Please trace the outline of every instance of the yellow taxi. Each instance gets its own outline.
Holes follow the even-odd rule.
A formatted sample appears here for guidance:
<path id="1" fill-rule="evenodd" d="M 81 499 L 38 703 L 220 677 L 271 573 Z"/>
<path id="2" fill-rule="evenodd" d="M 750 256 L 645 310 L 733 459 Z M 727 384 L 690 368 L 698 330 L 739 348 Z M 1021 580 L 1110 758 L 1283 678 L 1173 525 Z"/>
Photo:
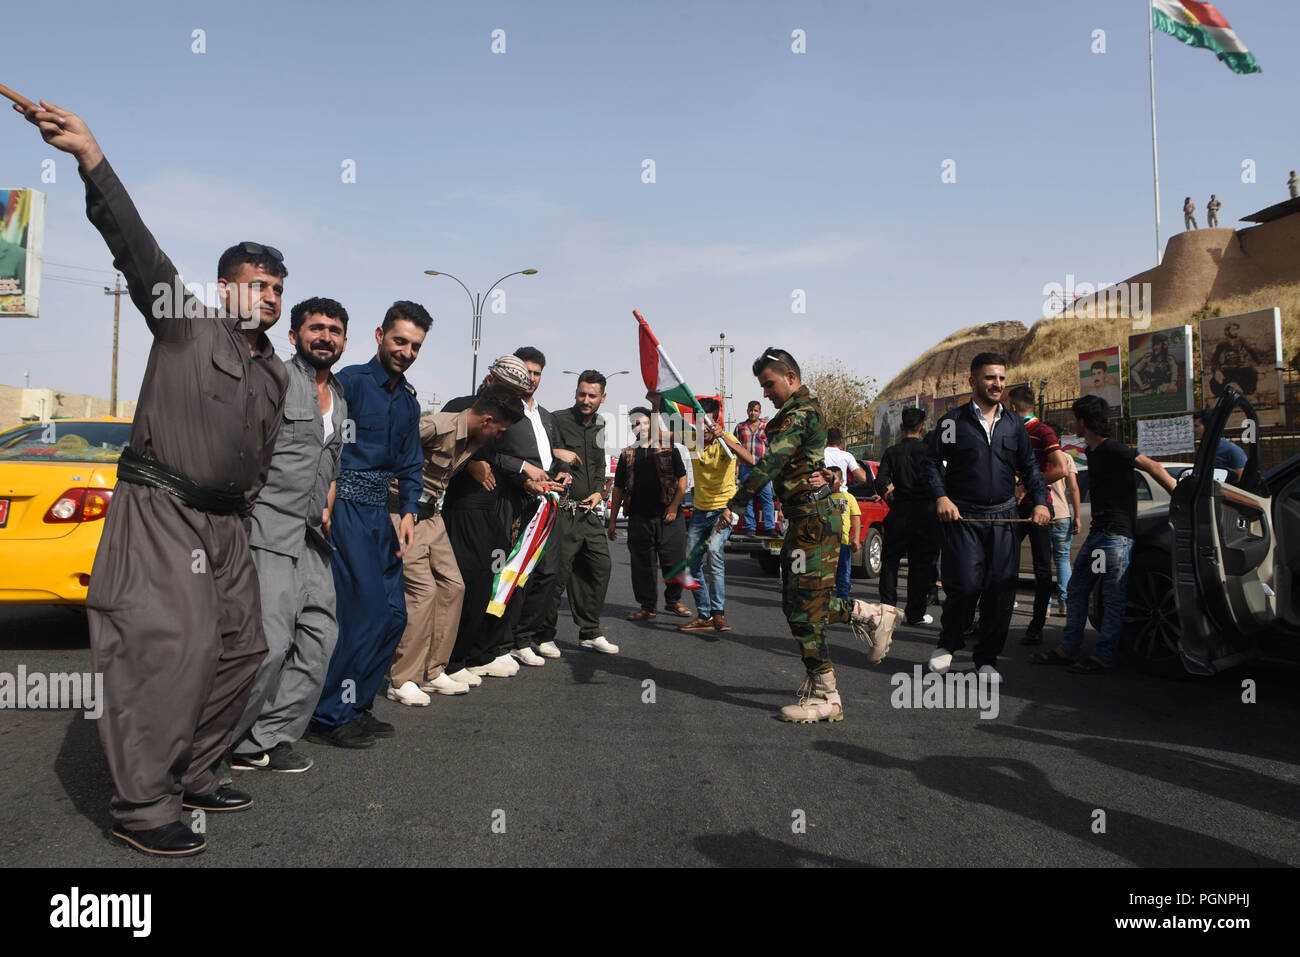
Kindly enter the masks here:
<path id="1" fill-rule="evenodd" d="M 107 417 L 92 419 L 59 419 L 25 424 L 0 433 L 0 604 L 81 604 L 85 603 L 90 574 L 116 481 L 117 462 L 131 432 L 131 420 Z"/>

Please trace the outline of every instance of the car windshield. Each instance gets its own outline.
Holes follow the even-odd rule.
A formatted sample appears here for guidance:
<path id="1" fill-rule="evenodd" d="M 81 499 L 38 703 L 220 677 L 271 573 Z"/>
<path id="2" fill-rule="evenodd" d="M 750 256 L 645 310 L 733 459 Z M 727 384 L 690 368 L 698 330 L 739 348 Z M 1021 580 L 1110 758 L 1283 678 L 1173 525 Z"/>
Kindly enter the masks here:
<path id="1" fill-rule="evenodd" d="M 0 462 L 116 463 L 130 436 L 131 422 L 67 422 L 55 420 L 50 422 L 35 424 L 0 437 Z"/>

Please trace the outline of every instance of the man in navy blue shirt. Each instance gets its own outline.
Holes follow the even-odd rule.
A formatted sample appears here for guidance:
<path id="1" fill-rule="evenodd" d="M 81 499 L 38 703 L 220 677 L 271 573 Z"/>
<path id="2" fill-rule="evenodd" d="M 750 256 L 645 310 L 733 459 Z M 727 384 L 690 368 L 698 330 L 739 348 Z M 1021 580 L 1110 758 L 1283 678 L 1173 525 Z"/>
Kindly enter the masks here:
<path id="1" fill-rule="evenodd" d="M 1228 481 L 1235 484 L 1240 481 L 1244 469 L 1248 461 L 1248 456 L 1240 447 L 1222 435 L 1215 453 L 1214 467 L 1228 470 Z M 1202 441 L 1205 431 L 1205 423 L 1209 413 L 1209 409 L 1194 411 L 1194 436 L 1197 441 Z"/>
<path id="2" fill-rule="evenodd" d="M 389 309 L 376 333 L 377 355 L 366 364 L 347 367 L 338 374 L 348 409 L 331 531 L 339 635 L 307 740 L 352 748 L 373 746 L 375 736 L 392 736 L 393 726 L 374 717 L 370 709 L 406 625 L 402 556 L 412 542 L 422 480 L 422 449 L 419 438 L 420 408 L 413 388 L 403 375 L 415 360 L 433 319 L 417 302 L 397 301 Z M 388 507 L 389 488 L 397 480 L 401 528 L 395 533 Z M 347 435 L 347 425 L 355 426 L 355 435 Z"/>
<path id="3" fill-rule="evenodd" d="M 1014 521 L 1019 518 L 1015 494 L 1017 472 L 1033 506 L 1029 521 L 1041 526 L 1051 521 L 1046 489 L 1033 452 L 1030 437 L 1021 419 L 1000 405 L 1006 385 L 1006 359 L 994 353 L 980 353 L 971 362 L 972 401 L 942 416 L 929 437 L 925 471 L 942 527 L 942 577 L 945 593 L 940 642 L 928 661 L 931 670 L 942 674 L 951 667 L 953 654 L 964 646 L 962 633 L 978 602 L 980 615 L 974 661 L 980 675 L 999 681 L 996 662 L 1007 637 L 1018 574 L 1018 538 Z"/>

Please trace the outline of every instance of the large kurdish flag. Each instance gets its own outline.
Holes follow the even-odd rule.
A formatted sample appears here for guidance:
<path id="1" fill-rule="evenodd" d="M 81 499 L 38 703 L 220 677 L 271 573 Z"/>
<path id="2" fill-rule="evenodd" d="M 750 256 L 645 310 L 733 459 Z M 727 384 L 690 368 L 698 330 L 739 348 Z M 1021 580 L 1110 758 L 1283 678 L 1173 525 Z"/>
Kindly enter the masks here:
<path id="1" fill-rule="evenodd" d="M 1191 46 L 1209 49 L 1232 70 L 1237 74 L 1258 73 L 1261 69 L 1254 56 L 1246 48 L 1224 17 L 1209 3 L 1186 0 L 1153 0 L 1153 27 Z"/>
<path id="2" fill-rule="evenodd" d="M 633 313 L 639 324 L 639 353 L 642 376 L 648 390 L 659 393 L 665 406 L 664 412 L 674 411 L 681 415 L 684 421 L 692 421 L 695 411 L 704 416 L 705 412 L 691 389 L 685 384 L 673 363 L 668 357 L 639 311 L 634 309 Z"/>

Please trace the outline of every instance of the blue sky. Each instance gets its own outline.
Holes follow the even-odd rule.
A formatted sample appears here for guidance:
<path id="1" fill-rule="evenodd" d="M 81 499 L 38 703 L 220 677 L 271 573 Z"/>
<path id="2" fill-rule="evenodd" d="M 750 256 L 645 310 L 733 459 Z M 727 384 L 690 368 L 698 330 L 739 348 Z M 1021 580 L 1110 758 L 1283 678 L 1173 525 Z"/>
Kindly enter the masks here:
<path id="1" fill-rule="evenodd" d="M 746 367 L 765 344 L 782 344 L 806 364 L 834 358 L 882 384 L 923 350 L 964 324 L 1039 317 L 1045 283 L 1118 281 L 1154 262 L 1145 2 L 1131 0 L 1068 4 L 692 3 L 200 3 L 10 5 L 0 83 L 82 114 L 186 281 L 212 282 L 220 250 L 245 238 L 281 247 L 289 267 L 286 303 L 321 294 L 341 300 L 353 316 L 346 364 L 369 360 L 373 327 L 394 298 L 420 300 L 436 323 L 410 378 L 424 400 L 462 395 L 470 384 L 470 305 L 455 282 L 423 276 L 428 267 L 453 273 L 480 291 L 506 272 L 534 266 L 540 275 L 506 280 L 507 313 L 485 315 L 480 364 L 523 343 L 539 346 L 550 359 L 540 398 L 555 409 L 572 401 L 570 369 L 634 370 L 611 381 L 609 410 L 640 398 L 632 308 L 640 308 L 696 391 L 712 391 L 717 369 L 707 350 L 722 331 L 737 348 L 735 402 L 759 396 Z M 1300 165 L 1295 107 L 1300 29 L 1290 4 L 1227 0 L 1218 6 L 1262 64 L 1263 74 L 1237 77 L 1210 54 L 1155 35 L 1163 238 L 1180 227 L 1182 197 L 1222 199 L 1222 224 L 1285 198 L 1287 171 Z M 76 167 L 13 114 L 0 139 L 0 186 L 36 186 L 47 192 L 46 275 L 40 319 L 5 319 L 0 381 L 108 395 L 112 303 L 97 287 L 52 280 L 56 276 L 112 283 L 110 256 L 87 220 Z M 147 330 L 128 304 L 124 312 L 119 392 L 134 399 L 149 349 Z M 41 160 L 57 157 L 57 182 L 40 184 Z M 272 339 L 287 358 L 287 311 Z M 791 313 L 792 290 L 805 290 L 807 313 Z M 793 29 L 806 31 L 807 53 L 791 52 Z M 506 53 L 492 54 L 492 30 L 505 30 Z M 642 160 L 655 160 L 656 183 L 642 183 Z M 1242 161 L 1255 161 L 1257 183 L 1242 183 Z M 341 182 L 341 163 L 356 161 L 356 183 Z M 956 161 L 956 183 L 940 182 L 946 159 Z M 192 53 L 194 29 L 205 30 L 206 53 Z M 1090 52 L 1096 29 L 1105 30 L 1105 54 Z"/>

